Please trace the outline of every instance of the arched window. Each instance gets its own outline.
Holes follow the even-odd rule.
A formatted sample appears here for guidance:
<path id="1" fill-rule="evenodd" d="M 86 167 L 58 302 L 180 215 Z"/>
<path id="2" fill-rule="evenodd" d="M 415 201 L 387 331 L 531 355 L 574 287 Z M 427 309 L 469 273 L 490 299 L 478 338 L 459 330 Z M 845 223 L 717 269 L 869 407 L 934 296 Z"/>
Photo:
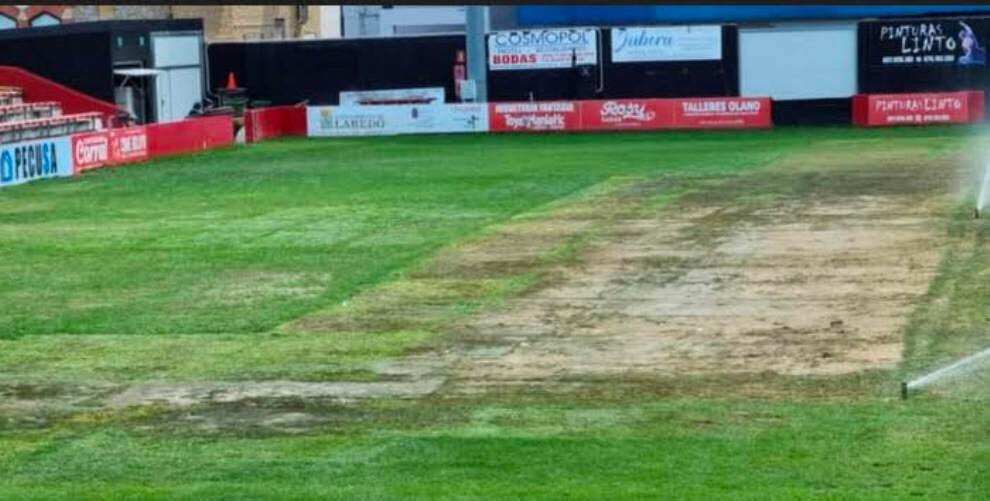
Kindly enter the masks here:
<path id="1" fill-rule="evenodd" d="M 30 23 L 32 27 L 43 26 L 48 26 L 57 25 L 61 24 L 61 20 L 58 18 L 48 13 L 42 13 L 31 19 Z"/>
<path id="2" fill-rule="evenodd" d="M 15 19 L 2 14 L 0 14 L 0 29 L 9 29 L 16 28 L 17 24 Z"/>

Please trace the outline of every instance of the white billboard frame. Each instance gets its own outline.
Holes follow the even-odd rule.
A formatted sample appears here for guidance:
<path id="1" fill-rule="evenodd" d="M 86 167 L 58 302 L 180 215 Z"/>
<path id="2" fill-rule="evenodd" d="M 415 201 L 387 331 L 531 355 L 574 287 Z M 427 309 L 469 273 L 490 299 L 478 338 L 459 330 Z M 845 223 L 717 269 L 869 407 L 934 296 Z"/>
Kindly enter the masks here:
<path id="1" fill-rule="evenodd" d="M 488 71 L 506 71 L 556 69 L 587 65 L 598 65 L 600 60 L 601 34 L 597 27 L 561 27 L 559 28 L 546 28 L 493 31 L 486 36 L 487 61 Z"/>
<path id="2" fill-rule="evenodd" d="M 611 62 L 616 63 L 700 61 L 722 60 L 722 25 L 710 25 L 662 26 L 636 26 L 614 27 L 610 29 L 611 46 L 610 51 Z"/>

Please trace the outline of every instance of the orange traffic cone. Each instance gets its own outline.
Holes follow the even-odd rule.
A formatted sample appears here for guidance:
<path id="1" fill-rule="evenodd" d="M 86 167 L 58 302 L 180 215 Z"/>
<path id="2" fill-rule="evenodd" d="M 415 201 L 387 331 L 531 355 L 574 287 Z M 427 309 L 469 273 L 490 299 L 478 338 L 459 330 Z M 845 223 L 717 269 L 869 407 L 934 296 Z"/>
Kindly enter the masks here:
<path id="1" fill-rule="evenodd" d="M 237 87 L 234 73 L 233 72 L 229 72 L 226 86 L 226 90 L 233 90 L 237 89 Z"/>

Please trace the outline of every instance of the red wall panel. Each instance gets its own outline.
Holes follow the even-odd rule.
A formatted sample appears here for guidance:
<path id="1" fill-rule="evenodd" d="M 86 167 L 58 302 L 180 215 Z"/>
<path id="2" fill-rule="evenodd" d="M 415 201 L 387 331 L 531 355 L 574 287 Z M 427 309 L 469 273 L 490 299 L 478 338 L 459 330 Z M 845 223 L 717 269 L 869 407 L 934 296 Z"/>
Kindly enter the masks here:
<path id="1" fill-rule="evenodd" d="M 147 125 L 148 141 L 148 153 L 151 158 L 199 151 L 232 145 L 234 140 L 232 116 L 210 116 L 204 117 L 192 118 L 174 122 Z"/>
<path id="2" fill-rule="evenodd" d="M 278 106 L 276 107 L 262 108 L 246 110 L 244 116 L 245 139 L 248 143 L 285 136 L 307 136 L 306 108 L 302 106 Z"/>

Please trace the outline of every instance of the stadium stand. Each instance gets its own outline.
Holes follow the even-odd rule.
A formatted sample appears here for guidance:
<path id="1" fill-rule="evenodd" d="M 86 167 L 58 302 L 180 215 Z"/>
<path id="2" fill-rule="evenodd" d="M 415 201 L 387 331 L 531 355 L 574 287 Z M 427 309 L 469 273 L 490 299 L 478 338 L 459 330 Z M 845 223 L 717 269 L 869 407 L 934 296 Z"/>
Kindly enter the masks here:
<path id="1" fill-rule="evenodd" d="M 0 144 L 24 140 L 28 140 L 101 130 L 104 126 L 102 112 L 90 112 L 63 114 L 61 103 L 49 100 L 34 102 L 26 101 L 25 97 L 30 98 L 30 93 L 26 96 L 23 88 L 14 86 L 0 86 Z"/>

